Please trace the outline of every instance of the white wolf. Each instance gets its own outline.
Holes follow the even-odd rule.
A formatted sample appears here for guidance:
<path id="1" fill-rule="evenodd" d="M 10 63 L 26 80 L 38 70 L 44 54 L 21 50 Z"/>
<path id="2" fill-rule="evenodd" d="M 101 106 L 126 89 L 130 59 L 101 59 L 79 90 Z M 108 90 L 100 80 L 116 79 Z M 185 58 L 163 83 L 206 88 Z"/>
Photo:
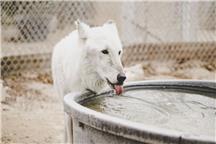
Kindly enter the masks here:
<path id="1" fill-rule="evenodd" d="M 109 85 L 117 94 L 121 94 L 123 90 L 122 84 L 126 78 L 121 61 L 121 57 L 123 52 L 121 43 L 116 26 L 114 22 L 110 21 L 101 26 L 95 27 L 90 27 L 86 24 L 77 20 L 76 24 L 78 29 L 72 32 L 68 36 L 63 39 L 55 46 L 52 58 L 52 71 L 53 75 L 54 85 L 58 93 L 62 97 L 68 93 L 73 92 L 84 92 L 87 90 L 97 93 L 102 92 L 105 87 Z M 67 142 L 71 141 L 70 133 L 71 132 L 67 131 Z M 68 125 L 71 123 L 69 121 Z"/>

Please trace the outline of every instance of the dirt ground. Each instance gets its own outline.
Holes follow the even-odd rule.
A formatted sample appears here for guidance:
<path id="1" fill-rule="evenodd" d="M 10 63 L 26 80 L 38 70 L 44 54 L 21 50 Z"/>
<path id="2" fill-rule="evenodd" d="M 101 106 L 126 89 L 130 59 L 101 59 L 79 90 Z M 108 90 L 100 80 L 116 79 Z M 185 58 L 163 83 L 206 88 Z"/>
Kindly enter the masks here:
<path id="1" fill-rule="evenodd" d="M 36 74 L 29 74 L 25 73 L 25 74 L 18 77 L 9 77 L 4 80 L 4 84 L 2 104 L 2 143 L 24 143 L 28 144 L 33 143 L 43 144 L 48 143 L 59 143 L 63 141 L 63 136 L 64 132 L 63 127 L 64 124 L 63 109 L 60 98 L 56 94 L 48 79 L 50 77 L 46 75 Z M 43 78 L 39 78 L 42 76 Z"/>
<path id="2" fill-rule="evenodd" d="M 1 135 L 2 133 L 1 142 L 4 144 L 18 143 L 23 144 L 28 144 L 33 143 L 40 144 L 44 144 L 51 143 L 49 144 L 59 143 L 63 143 L 64 127 L 64 120 L 62 100 L 57 96 L 54 90 L 52 85 L 52 81 L 49 73 L 44 73 L 24 72 L 17 76 L 12 76 L 4 78 L 1 104 L 2 106 L 2 128 Z M 216 74 L 216 68 L 215 64 L 207 64 L 203 62 L 199 61 L 191 61 L 176 65 L 176 62 L 148 62 L 130 67 L 126 69 L 126 74 L 128 78 L 128 81 L 138 80 L 161 79 L 196 79 L 215 80 Z"/>

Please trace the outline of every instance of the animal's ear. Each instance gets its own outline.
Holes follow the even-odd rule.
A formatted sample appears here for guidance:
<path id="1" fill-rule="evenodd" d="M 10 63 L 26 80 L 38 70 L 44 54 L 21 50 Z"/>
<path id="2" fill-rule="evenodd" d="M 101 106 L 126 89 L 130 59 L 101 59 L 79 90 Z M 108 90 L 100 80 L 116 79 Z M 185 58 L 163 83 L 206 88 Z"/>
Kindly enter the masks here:
<path id="1" fill-rule="evenodd" d="M 75 22 L 78 32 L 80 40 L 81 39 L 86 40 L 88 37 L 88 35 L 90 27 L 86 24 L 82 22 L 79 20 L 75 21 Z"/>
<path id="2" fill-rule="evenodd" d="M 103 26 L 106 27 L 111 30 L 117 33 L 118 33 L 116 23 L 112 20 L 108 20 L 106 23 L 105 22 Z"/>

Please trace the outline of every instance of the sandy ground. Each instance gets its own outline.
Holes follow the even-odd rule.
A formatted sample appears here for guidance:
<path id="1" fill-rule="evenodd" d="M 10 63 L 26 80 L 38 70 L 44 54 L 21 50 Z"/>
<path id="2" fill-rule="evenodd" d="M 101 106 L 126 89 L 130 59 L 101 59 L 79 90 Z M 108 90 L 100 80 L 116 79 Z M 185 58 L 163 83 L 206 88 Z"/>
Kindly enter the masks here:
<path id="1" fill-rule="evenodd" d="M 56 94 L 53 89 L 52 85 L 44 78 L 44 80 L 40 79 L 40 75 L 34 74 L 25 74 L 25 76 L 13 77 L 6 78 L 4 82 L 4 88 L 2 106 L 2 143 L 23 143 L 27 144 L 34 143 L 40 144 L 51 143 L 61 143 L 63 140 L 64 129 L 63 128 L 64 122 L 63 107 L 60 99 Z"/>
<path id="2" fill-rule="evenodd" d="M 26 144 L 35 143 L 40 144 L 44 144 L 51 143 L 49 144 L 59 143 L 63 143 L 64 125 L 63 106 L 60 98 L 56 94 L 52 86 L 52 81 L 49 74 L 43 73 L 26 72 L 16 76 L 11 76 L 4 79 L 3 83 L 2 102 L 1 100 L 2 108 L 2 135 L 1 142 L 4 144 L 9 144 L 13 143 Z M 203 62 L 199 61 L 189 61 L 191 62 L 182 63 L 177 65 L 173 62 L 157 63 L 159 62 L 148 62 L 141 64 L 136 65 L 132 67 L 126 69 L 128 81 L 136 80 L 159 79 L 202 79 L 215 80 L 216 74 L 216 66 L 213 64 L 207 64 Z"/>

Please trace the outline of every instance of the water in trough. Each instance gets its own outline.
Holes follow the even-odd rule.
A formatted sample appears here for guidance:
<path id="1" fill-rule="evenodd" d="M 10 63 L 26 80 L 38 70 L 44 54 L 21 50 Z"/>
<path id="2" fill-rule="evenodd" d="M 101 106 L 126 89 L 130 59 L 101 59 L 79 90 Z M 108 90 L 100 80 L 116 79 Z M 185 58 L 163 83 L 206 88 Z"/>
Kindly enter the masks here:
<path id="1" fill-rule="evenodd" d="M 156 127 L 174 130 L 179 131 L 187 135 L 214 137 L 215 133 L 216 109 L 216 98 L 211 96 L 211 97 L 201 94 L 190 93 L 177 90 L 162 90 L 158 89 L 154 90 L 146 89 L 136 90 L 126 91 L 123 95 L 119 96 L 115 95 L 113 96 L 99 96 L 92 99 L 88 101 L 83 104 L 84 106 L 97 111 L 113 116 L 129 120 L 135 122 L 142 123 L 146 125 L 151 125 Z"/>

